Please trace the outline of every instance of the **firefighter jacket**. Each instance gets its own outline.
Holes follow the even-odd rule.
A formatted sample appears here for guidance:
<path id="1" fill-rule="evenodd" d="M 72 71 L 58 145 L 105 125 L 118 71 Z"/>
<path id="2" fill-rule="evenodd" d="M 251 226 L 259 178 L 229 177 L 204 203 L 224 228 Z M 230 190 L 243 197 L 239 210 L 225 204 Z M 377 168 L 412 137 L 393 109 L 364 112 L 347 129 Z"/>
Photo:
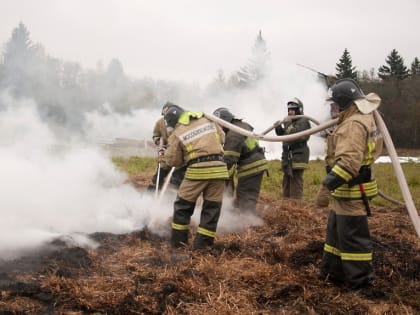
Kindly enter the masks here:
<path id="1" fill-rule="evenodd" d="M 354 104 L 346 110 L 340 113 L 338 125 L 332 135 L 332 144 L 331 153 L 334 158 L 334 165 L 331 172 L 344 183 L 337 188 L 332 192 L 332 196 L 337 199 L 352 200 L 362 199 L 362 196 L 360 184 L 362 184 L 368 198 L 371 198 L 377 195 L 377 184 L 374 178 L 370 167 L 379 156 L 382 150 L 383 142 L 382 136 L 377 128 L 373 114 L 362 114 Z"/>
<path id="2" fill-rule="evenodd" d="M 263 149 L 259 146 L 258 141 L 254 138 L 244 136 L 231 130 L 227 130 L 224 147 L 224 159 L 227 164 L 229 173 L 229 177 L 232 177 L 236 169 L 238 179 L 239 178 L 254 175 L 268 170 L 268 165 Z M 253 127 L 247 123 L 237 119 L 233 119 L 231 123 L 234 125 L 246 130 L 252 131 Z"/>
<path id="3" fill-rule="evenodd" d="M 291 141 L 287 142 L 283 142 L 282 163 L 282 167 L 283 171 L 287 171 L 289 169 L 306 169 L 308 165 L 309 159 L 309 148 L 306 142 L 309 140 L 309 136 L 304 136 L 304 137 Z M 310 124 L 307 118 L 302 117 L 302 118 L 293 119 L 285 123 L 284 126 L 281 125 L 275 128 L 276 134 L 280 136 L 283 135 L 287 135 L 299 132 L 306 130 L 310 128 Z"/>
<path id="4" fill-rule="evenodd" d="M 187 166 L 185 178 L 191 180 L 228 179 L 228 174 L 226 164 L 223 160 L 223 147 L 225 135 L 222 129 L 216 124 L 203 116 L 203 113 L 184 112 L 179 118 L 174 130 L 171 134 L 168 140 L 168 147 L 165 154 L 165 161 L 169 166 L 179 167 L 185 165 Z"/>
<path id="5" fill-rule="evenodd" d="M 164 120 L 164 117 L 162 117 L 157 121 L 156 122 L 153 131 L 152 139 L 155 144 L 158 145 L 160 144 L 160 140 L 162 139 L 162 145 L 167 145 L 168 139 L 168 135 L 166 127 Z"/>

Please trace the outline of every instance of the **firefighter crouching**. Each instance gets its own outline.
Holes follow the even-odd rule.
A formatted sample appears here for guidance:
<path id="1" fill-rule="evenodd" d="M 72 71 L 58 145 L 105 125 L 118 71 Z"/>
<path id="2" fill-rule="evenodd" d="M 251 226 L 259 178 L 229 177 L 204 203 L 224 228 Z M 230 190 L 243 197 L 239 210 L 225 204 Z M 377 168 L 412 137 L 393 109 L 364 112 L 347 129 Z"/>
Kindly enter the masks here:
<path id="1" fill-rule="evenodd" d="M 227 186 L 233 196 L 236 191 L 236 197 L 234 203 L 235 208 L 242 213 L 249 213 L 256 214 L 256 207 L 260 191 L 263 175 L 266 171 L 268 174 L 268 164 L 263 150 L 259 145 L 257 140 L 251 137 L 247 137 L 226 128 L 223 128 L 226 134 L 224 148 L 224 160 L 227 164 L 229 174 L 229 178 Z M 215 110 L 213 115 L 222 119 L 234 125 L 246 130 L 252 131 L 253 127 L 241 119 L 237 119 L 227 108 L 222 107 Z M 235 190 L 235 178 L 235 174 L 237 178 L 237 185 Z"/>
<path id="2" fill-rule="evenodd" d="M 328 100 L 337 103 L 340 108 L 338 124 L 332 135 L 332 153 L 334 163 L 331 170 L 324 179 L 323 183 L 332 194 L 332 209 L 329 214 L 327 226 L 326 239 L 320 273 L 321 278 L 329 279 L 335 282 L 343 282 L 351 288 L 356 289 L 371 285 L 374 275 L 372 264 L 372 245 L 367 217 L 370 211 L 368 200 L 377 195 L 377 185 L 371 170 L 372 165 L 381 152 L 383 141 L 374 121 L 373 111 L 380 105 L 380 98 L 375 93 L 371 93 L 366 96 L 354 80 L 350 79 L 343 79 L 336 82 L 331 89 L 332 96 Z"/>
<path id="3" fill-rule="evenodd" d="M 192 248 L 199 249 L 213 245 L 221 209 L 224 189 L 224 183 L 228 176 L 226 164 L 223 160 L 223 147 L 225 136 L 224 132 L 218 125 L 204 117 L 203 113 L 185 112 L 182 108 L 170 107 L 164 115 L 165 122 L 170 134 L 168 141 L 168 146 L 164 158 L 167 164 L 174 167 L 187 166 L 184 178 L 179 188 L 177 197 L 174 203 L 171 244 L 174 248 L 188 245 L 189 224 L 198 198 L 202 193 L 203 201 L 199 224 Z"/>

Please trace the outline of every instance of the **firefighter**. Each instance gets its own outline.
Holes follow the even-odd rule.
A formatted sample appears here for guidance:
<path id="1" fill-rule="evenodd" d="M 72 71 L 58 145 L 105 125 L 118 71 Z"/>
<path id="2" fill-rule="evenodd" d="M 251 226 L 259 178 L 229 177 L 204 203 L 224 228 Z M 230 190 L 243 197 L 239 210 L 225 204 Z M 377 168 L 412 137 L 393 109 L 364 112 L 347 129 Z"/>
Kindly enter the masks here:
<path id="1" fill-rule="evenodd" d="M 288 142 L 283 142 L 282 162 L 283 180 L 282 186 L 284 198 L 302 199 L 303 191 L 303 174 L 308 165 L 309 159 L 309 149 L 307 142 L 310 136 L 304 136 L 304 137 Z M 287 104 L 288 116 L 282 124 L 278 125 L 275 129 L 276 135 L 288 135 L 306 130 L 310 128 L 310 124 L 308 118 L 302 117 L 293 119 L 293 116 L 299 115 L 303 115 L 303 103 L 297 98 L 292 98 Z"/>
<path id="2" fill-rule="evenodd" d="M 354 80 L 346 78 L 338 81 L 332 86 L 330 100 L 338 104 L 340 110 L 338 124 L 332 135 L 332 142 L 331 153 L 333 160 L 332 169 L 321 182 L 331 191 L 332 199 L 332 209 L 329 213 L 323 256 L 320 273 L 321 278 L 343 283 L 352 289 L 356 289 L 371 285 L 374 275 L 372 264 L 372 244 L 368 224 L 368 217 L 370 210 L 368 199 L 372 198 L 377 195 L 377 185 L 372 173 L 371 167 L 375 160 L 381 153 L 383 141 L 375 123 L 373 112 L 380 104 L 380 98 L 375 93 L 371 93 L 366 96 Z"/>
<path id="3" fill-rule="evenodd" d="M 224 149 L 224 160 L 227 164 L 229 174 L 229 178 L 226 184 L 230 194 L 235 195 L 234 204 L 235 208 L 241 213 L 249 212 L 256 215 L 256 206 L 260 191 L 263 175 L 266 171 L 268 174 L 268 164 L 265 158 L 264 150 L 260 147 L 257 140 L 251 137 L 247 137 L 226 128 L 222 128 L 226 134 Z M 246 130 L 252 131 L 253 127 L 241 119 L 236 118 L 227 108 L 222 107 L 215 110 L 213 115 L 222 119 L 234 125 Z"/>
<path id="4" fill-rule="evenodd" d="M 325 151 L 326 154 L 324 159 L 325 163 L 325 169 L 327 174 L 330 172 L 333 165 L 333 156 L 331 155 L 332 149 L 332 134 L 336 126 L 333 126 L 321 132 L 321 136 L 325 138 L 325 144 L 326 142 Z M 318 191 L 316 197 L 315 201 L 317 206 L 322 207 L 326 207 L 329 205 L 330 193 L 328 189 L 322 184 Z M 330 105 L 330 115 L 331 119 L 337 118 L 339 113 L 339 107 L 336 103 L 332 102 Z"/>
<path id="5" fill-rule="evenodd" d="M 178 167 L 186 165 L 185 176 L 179 188 L 174 205 L 171 242 L 172 247 L 180 247 L 188 245 L 189 224 L 198 198 L 202 194 L 203 200 L 199 223 L 193 244 L 193 249 L 201 249 L 213 245 L 221 209 L 224 189 L 224 183 L 228 176 L 226 164 L 223 160 L 223 147 L 225 135 L 222 129 L 216 124 L 204 117 L 203 113 L 190 112 L 176 107 L 170 107 L 164 115 L 165 122 L 170 134 L 164 159 L 168 165 Z"/>
<path id="6" fill-rule="evenodd" d="M 170 106 L 180 107 L 170 102 L 166 102 L 162 108 L 162 117 L 157 120 L 154 127 L 152 137 L 153 141 L 157 147 L 158 151 L 158 166 L 155 173 L 152 178 L 150 183 L 147 189 L 150 191 L 156 191 L 156 185 L 159 175 L 159 185 L 158 189 L 161 189 L 163 184 L 171 169 L 171 167 L 166 164 L 163 159 L 164 153 L 167 146 L 168 140 L 168 135 L 165 124 L 163 115 L 167 110 Z M 185 172 L 185 168 L 181 167 L 174 170 L 170 179 L 170 184 L 172 188 L 177 189 L 181 183 Z"/>

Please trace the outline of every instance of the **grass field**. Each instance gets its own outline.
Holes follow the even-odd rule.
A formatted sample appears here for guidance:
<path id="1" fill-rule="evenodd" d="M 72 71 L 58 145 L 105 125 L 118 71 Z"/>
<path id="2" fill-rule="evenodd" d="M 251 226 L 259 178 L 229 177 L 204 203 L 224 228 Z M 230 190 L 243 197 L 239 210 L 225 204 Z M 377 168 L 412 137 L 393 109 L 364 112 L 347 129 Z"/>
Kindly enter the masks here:
<path id="1" fill-rule="evenodd" d="M 391 163 L 378 163 L 374 165 L 374 173 L 378 183 L 379 189 L 386 195 L 403 202 L 401 191 Z M 304 200 L 309 203 L 313 202 L 322 180 L 325 175 L 324 162 L 320 160 L 309 161 L 309 166 L 304 175 Z M 113 161 L 119 168 L 131 175 L 135 175 L 144 173 L 153 174 L 156 164 L 155 158 L 145 157 L 132 157 L 130 158 L 114 158 Z M 279 160 L 269 161 L 269 176 L 264 177 L 262 185 L 262 191 L 277 199 L 282 199 L 281 192 L 282 174 Z M 420 164 L 413 162 L 401 163 L 404 174 L 415 204 L 417 208 L 420 208 Z M 391 205 L 391 203 L 382 198 L 376 198 L 371 202 L 375 205 L 382 206 Z"/>

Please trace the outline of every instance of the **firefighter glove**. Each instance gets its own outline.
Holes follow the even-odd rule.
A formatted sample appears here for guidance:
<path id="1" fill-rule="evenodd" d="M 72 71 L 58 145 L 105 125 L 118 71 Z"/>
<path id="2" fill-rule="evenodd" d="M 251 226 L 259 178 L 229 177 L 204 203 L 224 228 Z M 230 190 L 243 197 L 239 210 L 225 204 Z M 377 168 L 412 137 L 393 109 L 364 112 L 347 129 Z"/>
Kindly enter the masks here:
<path id="1" fill-rule="evenodd" d="M 327 175 L 323 180 L 322 183 L 325 186 L 331 191 L 332 191 L 344 184 L 346 181 L 335 173 L 331 171 Z"/>

